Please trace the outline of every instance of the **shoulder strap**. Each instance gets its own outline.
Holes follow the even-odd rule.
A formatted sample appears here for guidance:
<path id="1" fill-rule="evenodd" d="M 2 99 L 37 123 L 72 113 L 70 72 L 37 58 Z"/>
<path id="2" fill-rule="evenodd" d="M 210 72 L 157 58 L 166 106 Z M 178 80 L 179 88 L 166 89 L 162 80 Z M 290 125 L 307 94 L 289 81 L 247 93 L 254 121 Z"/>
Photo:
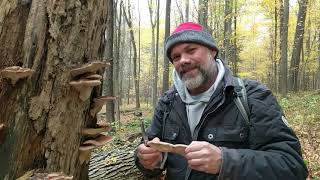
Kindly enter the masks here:
<path id="1" fill-rule="evenodd" d="M 233 99 L 235 103 L 241 114 L 245 120 L 247 125 L 250 126 L 251 126 L 250 118 L 250 112 L 247 99 L 247 95 L 245 87 L 242 79 L 237 77 L 234 80 L 235 85 L 234 89 L 236 97 Z"/>

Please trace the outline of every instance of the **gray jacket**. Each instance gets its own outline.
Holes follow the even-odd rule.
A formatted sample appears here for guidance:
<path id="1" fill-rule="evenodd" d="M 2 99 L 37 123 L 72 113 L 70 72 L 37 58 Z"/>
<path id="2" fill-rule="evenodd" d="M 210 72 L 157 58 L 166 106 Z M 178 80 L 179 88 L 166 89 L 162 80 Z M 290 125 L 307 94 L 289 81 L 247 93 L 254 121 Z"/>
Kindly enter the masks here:
<path id="1" fill-rule="evenodd" d="M 185 105 L 174 88 L 168 91 L 159 101 L 154 113 L 153 119 L 148 131 L 149 138 L 159 137 L 163 141 L 169 142 L 175 144 L 189 144 L 193 141 L 206 141 L 222 148 L 222 166 L 219 174 L 214 175 L 189 169 L 185 158 L 179 155 L 169 153 L 166 163 L 166 179 L 171 180 L 203 180 L 207 179 L 236 180 L 305 180 L 307 176 L 308 172 L 301 155 L 301 147 L 298 139 L 290 127 L 283 122 L 284 115 L 281 109 L 271 91 L 256 81 L 248 80 L 244 80 L 248 98 L 248 102 L 250 110 L 250 119 L 252 126 L 248 127 L 233 101 L 234 95 L 233 77 L 230 70 L 227 68 L 223 79 L 212 96 L 209 103 L 204 111 L 192 138 L 186 115 Z M 152 171 L 143 168 L 136 158 L 136 165 L 145 175 L 150 177 L 159 175 L 162 170 L 156 170 Z"/>

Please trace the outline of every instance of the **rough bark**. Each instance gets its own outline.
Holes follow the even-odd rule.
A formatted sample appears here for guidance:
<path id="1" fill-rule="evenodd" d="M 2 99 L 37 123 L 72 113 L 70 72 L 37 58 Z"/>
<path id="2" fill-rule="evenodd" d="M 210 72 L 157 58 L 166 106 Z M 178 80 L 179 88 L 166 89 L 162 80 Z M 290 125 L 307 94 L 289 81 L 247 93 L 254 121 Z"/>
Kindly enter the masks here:
<path id="1" fill-rule="evenodd" d="M 0 83 L 0 125 L 4 124 L 2 141 L 0 143 L 0 179 L 16 179 L 31 169 L 41 169 L 45 172 L 62 172 L 76 179 L 87 179 L 88 165 L 80 163 L 78 149 L 84 137 L 79 134 L 82 127 L 93 126 L 97 121 L 89 115 L 91 99 L 101 93 L 100 88 L 95 88 L 90 99 L 83 101 L 79 99 L 79 94 L 68 84 L 73 79 L 70 70 L 92 61 L 103 61 L 104 44 L 103 37 L 105 28 L 107 4 L 106 0 L 97 1 L 91 0 L 84 1 L 72 0 L 67 1 L 63 0 L 39 0 L 27 1 L 13 0 L 11 1 L 1 1 L 0 12 L 0 69 L 10 66 L 17 65 L 34 70 L 33 75 L 27 79 L 20 80 L 13 86 L 6 80 L 2 79 Z"/>
<path id="2" fill-rule="evenodd" d="M 136 179 L 143 180 L 160 180 L 162 177 L 152 178 L 148 178 L 144 177 L 140 171 L 136 167 L 134 163 L 134 151 L 137 144 L 131 144 L 118 149 L 113 150 L 108 152 L 104 151 L 99 152 L 93 154 L 90 161 L 89 174 L 89 179 L 92 180 L 138 180 Z"/>
<path id="3" fill-rule="evenodd" d="M 199 11 L 198 20 L 199 24 L 203 25 L 204 28 L 205 26 L 205 29 L 209 30 L 208 23 L 208 0 L 199 0 L 199 8 L 198 13 Z"/>

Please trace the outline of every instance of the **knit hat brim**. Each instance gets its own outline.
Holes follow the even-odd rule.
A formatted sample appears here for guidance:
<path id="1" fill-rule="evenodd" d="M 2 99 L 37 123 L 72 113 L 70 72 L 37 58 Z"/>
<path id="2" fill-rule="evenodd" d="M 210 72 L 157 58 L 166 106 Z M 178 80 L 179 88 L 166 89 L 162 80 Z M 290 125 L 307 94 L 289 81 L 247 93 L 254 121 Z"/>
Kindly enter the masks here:
<path id="1" fill-rule="evenodd" d="M 180 43 L 194 43 L 202 45 L 214 50 L 217 51 L 215 58 L 216 59 L 219 50 L 218 49 L 214 40 L 211 35 L 204 31 L 188 30 L 184 30 L 175 33 L 168 37 L 165 42 L 165 52 L 167 57 L 172 61 L 170 56 L 172 48 L 176 45 Z"/>

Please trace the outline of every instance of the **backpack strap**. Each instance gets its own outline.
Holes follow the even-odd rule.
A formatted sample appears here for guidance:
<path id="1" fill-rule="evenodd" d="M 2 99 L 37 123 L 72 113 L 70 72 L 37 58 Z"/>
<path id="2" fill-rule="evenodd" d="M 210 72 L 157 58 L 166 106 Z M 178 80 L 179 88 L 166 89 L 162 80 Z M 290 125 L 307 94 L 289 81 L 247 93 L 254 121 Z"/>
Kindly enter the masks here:
<path id="1" fill-rule="evenodd" d="M 234 88 L 235 96 L 236 96 L 233 100 L 235 103 L 241 114 L 245 120 L 247 126 L 250 127 L 251 125 L 250 118 L 250 112 L 248 103 L 247 99 L 247 95 L 245 87 L 242 79 L 237 77 L 235 78 L 234 79 L 235 86 Z"/>

